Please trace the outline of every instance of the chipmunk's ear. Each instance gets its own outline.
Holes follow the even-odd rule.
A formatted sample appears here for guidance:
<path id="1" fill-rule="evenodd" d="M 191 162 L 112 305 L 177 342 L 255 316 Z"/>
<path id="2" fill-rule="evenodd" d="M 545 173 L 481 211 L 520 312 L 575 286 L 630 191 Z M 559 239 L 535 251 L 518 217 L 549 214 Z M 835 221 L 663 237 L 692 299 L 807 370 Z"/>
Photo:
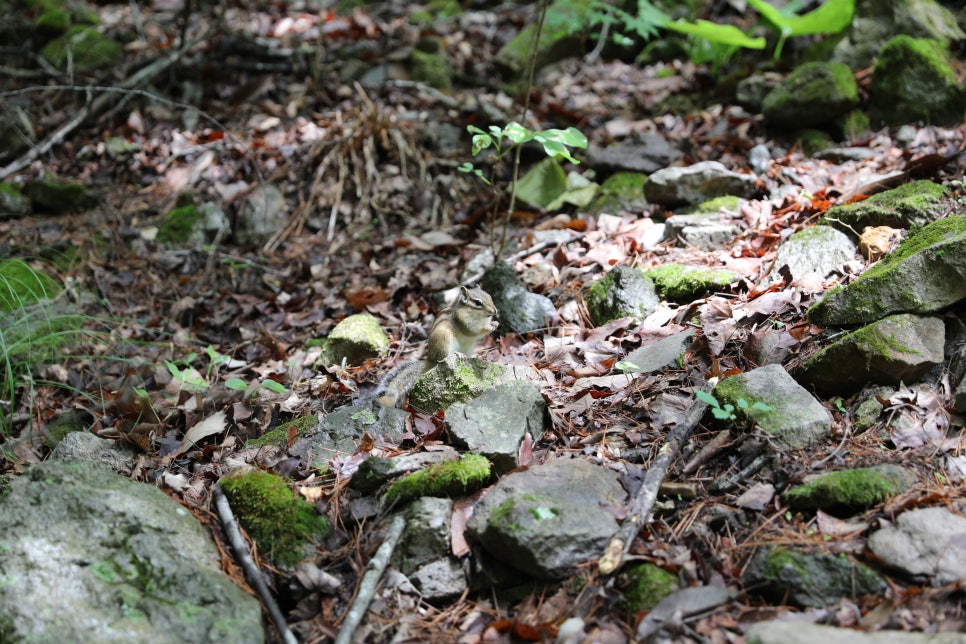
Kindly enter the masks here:
<path id="1" fill-rule="evenodd" d="M 470 295 L 469 288 L 465 285 L 460 287 L 460 293 L 457 300 L 464 301 L 469 299 Z"/>

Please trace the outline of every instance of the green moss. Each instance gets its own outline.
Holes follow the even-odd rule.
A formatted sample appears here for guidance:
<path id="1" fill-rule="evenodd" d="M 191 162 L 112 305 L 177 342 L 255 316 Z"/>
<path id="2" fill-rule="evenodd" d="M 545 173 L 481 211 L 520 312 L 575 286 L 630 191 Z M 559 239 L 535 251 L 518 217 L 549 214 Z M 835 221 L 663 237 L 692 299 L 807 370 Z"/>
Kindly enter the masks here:
<path id="1" fill-rule="evenodd" d="M 871 108 L 874 120 L 897 125 L 920 120 L 933 123 L 958 123 L 962 121 L 964 103 L 963 94 L 956 81 L 956 74 L 949 62 L 946 43 L 936 40 L 914 38 L 903 34 L 890 39 L 882 48 L 873 68 L 871 90 Z"/>
<path id="2" fill-rule="evenodd" d="M 362 313 L 349 316 L 339 322 L 322 344 L 324 350 L 315 364 L 323 366 L 346 363 L 352 365 L 360 364 L 367 360 L 384 354 L 388 351 L 389 339 L 376 318 L 368 313 Z"/>
<path id="3" fill-rule="evenodd" d="M 844 228 L 848 234 L 856 234 L 851 229 L 860 230 L 868 226 L 876 226 L 885 225 L 898 228 L 920 228 L 939 216 L 945 209 L 943 205 L 949 191 L 941 185 L 927 180 L 918 180 L 873 196 L 860 202 L 833 207 L 828 210 L 822 220 L 823 224 Z M 908 238 L 902 247 L 907 247 Z"/>
<path id="4" fill-rule="evenodd" d="M 413 385 L 409 401 L 414 408 L 429 413 L 445 409 L 457 402 L 464 402 L 478 396 L 486 390 L 499 384 L 507 369 L 503 366 L 474 358 L 456 358 L 451 367 L 445 363 L 441 363 L 419 376 Z"/>
<path id="5" fill-rule="evenodd" d="M 69 28 L 64 35 L 50 42 L 42 48 L 41 55 L 54 67 L 66 71 L 69 63 L 75 71 L 85 72 L 118 65 L 123 61 L 123 49 L 121 45 L 106 38 L 94 28 L 79 25 Z"/>
<path id="6" fill-rule="evenodd" d="M 294 428 L 297 437 L 302 436 L 318 424 L 318 418 L 313 414 L 305 414 L 287 422 L 281 424 L 274 429 L 265 433 L 260 437 L 248 440 L 245 445 L 248 447 L 260 447 L 272 445 L 282 447 L 288 446 L 289 440 L 289 431 Z"/>
<path id="7" fill-rule="evenodd" d="M 491 476 L 491 464 L 483 455 L 467 454 L 456 460 L 442 462 L 404 477 L 390 486 L 385 497 L 386 505 L 404 504 L 424 496 L 445 497 L 458 497 L 470 494 L 482 488 Z"/>
<path id="8" fill-rule="evenodd" d="M 409 23 L 415 25 L 432 25 L 438 22 L 460 15 L 462 12 L 462 8 L 456 0 L 431 0 L 426 4 L 425 9 L 414 11 L 409 15 Z"/>
<path id="9" fill-rule="evenodd" d="M 645 204 L 643 196 L 643 187 L 647 179 L 646 174 L 635 172 L 617 172 L 609 177 L 601 184 L 600 191 L 588 207 L 588 211 L 597 214 L 606 212 L 611 213 L 634 207 L 635 203 Z"/>
<path id="10" fill-rule="evenodd" d="M 646 271 L 644 275 L 652 280 L 659 295 L 663 298 L 679 302 L 689 301 L 715 291 L 720 290 L 740 279 L 740 275 L 726 270 L 718 270 L 701 268 L 670 263 Z"/>
<path id="11" fill-rule="evenodd" d="M 838 125 L 843 135 L 846 139 L 854 141 L 863 137 L 871 132 L 871 125 L 868 117 L 862 110 L 852 110 L 838 121 Z"/>
<path id="12" fill-rule="evenodd" d="M 24 308 L 41 300 L 48 300 L 53 298 L 62 291 L 59 284 L 50 276 L 42 272 L 33 270 L 27 263 L 20 259 L 0 260 L 0 312 L 7 312 Z"/>
<path id="13" fill-rule="evenodd" d="M 723 211 L 737 212 L 740 206 L 740 198 L 732 195 L 723 195 L 698 204 L 693 213 L 702 214 L 708 213 L 713 214 Z"/>
<path id="14" fill-rule="evenodd" d="M 36 23 L 37 29 L 44 33 L 58 35 L 63 33 L 69 28 L 71 20 L 70 13 L 62 9 L 55 9 L 44 12 L 37 20 Z"/>
<path id="15" fill-rule="evenodd" d="M 638 268 L 628 267 L 616 267 L 586 290 L 584 297 L 591 318 L 594 324 L 599 326 L 615 319 L 628 316 L 644 319 L 658 303 L 653 281 Z"/>
<path id="16" fill-rule="evenodd" d="M 796 132 L 796 138 L 800 144 L 803 151 L 808 155 L 813 155 L 821 151 L 832 147 L 834 143 L 828 133 L 822 130 L 814 129 L 803 129 Z"/>
<path id="17" fill-rule="evenodd" d="M 621 589 L 623 593 L 628 615 L 628 621 L 632 620 L 638 613 L 650 610 L 679 587 L 677 576 L 652 563 L 646 563 L 630 567 L 622 576 Z"/>
<path id="18" fill-rule="evenodd" d="M 25 186 L 24 192 L 30 198 L 36 209 L 48 211 L 57 214 L 72 212 L 78 212 L 90 207 L 96 203 L 96 197 L 82 184 L 71 182 L 62 182 L 49 179 L 30 181 Z"/>
<path id="19" fill-rule="evenodd" d="M 883 466 L 871 468 L 861 468 L 828 473 L 808 483 L 787 490 L 783 496 L 786 501 L 796 508 L 807 509 L 820 509 L 833 512 L 846 510 L 851 511 L 864 510 L 875 506 L 890 497 L 901 493 L 910 487 L 915 480 L 915 475 L 897 466 Z"/>
<path id="20" fill-rule="evenodd" d="M 306 555 L 308 547 L 312 542 L 323 537 L 330 528 L 329 522 L 315 510 L 313 506 L 294 494 L 283 479 L 264 471 L 224 477 L 220 484 L 241 524 L 262 550 L 268 554 L 272 560 L 281 565 L 291 566 L 302 560 Z"/>
<path id="21" fill-rule="evenodd" d="M 190 205 L 173 209 L 165 215 L 158 231 L 158 241 L 168 244 L 183 244 L 191 237 L 202 217 L 196 206 Z"/>
<path id="22" fill-rule="evenodd" d="M 410 71 L 412 80 L 425 83 L 430 86 L 439 89 L 447 90 L 452 87 L 451 72 L 449 63 L 443 51 L 429 52 L 413 49 L 410 55 Z"/>

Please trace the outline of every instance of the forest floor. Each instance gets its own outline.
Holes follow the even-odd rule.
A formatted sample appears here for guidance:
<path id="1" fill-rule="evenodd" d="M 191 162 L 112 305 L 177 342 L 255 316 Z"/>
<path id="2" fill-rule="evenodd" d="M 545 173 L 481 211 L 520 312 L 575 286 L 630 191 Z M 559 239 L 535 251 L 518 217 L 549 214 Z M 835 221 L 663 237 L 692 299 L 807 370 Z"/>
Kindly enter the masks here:
<path id="1" fill-rule="evenodd" d="M 398 361 L 418 355 L 437 301 L 432 296 L 465 280 L 468 263 L 501 233 L 491 214 L 504 205 L 509 167 L 499 169 L 496 190 L 456 168 L 472 158 L 466 128 L 519 119 L 519 96 L 504 93 L 493 58 L 501 43 L 534 17 L 533 6 L 469 12 L 437 29 L 457 72 L 453 90 L 442 93 L 406 79 L 400 64 L 426 31 L 407 23 L 405 4 L 320 17 L 279 4 L 263 10 L 230 5 L 219 28 L 207 33 L 212 16 L 194 16 L 186 37 L 205 37 L 144 94 L 126 95 L 15 176 L 24 180 L 50 176 L 84 183 L 98 194 L 99 204 L 85 212 L 0 220 L 1 254 L 43 260 L 95 318 L 112 320 L 112 343 L 86 347 L 90 354 L 49 364 L 7 409 L 13 432 L 5 442 L 5 469 L 19 472 L 48 456 L 43 428 L 69 410 L 84 410 L 96 434 L 133 443 L 141 452 L 134 477 L 156 483 L 190 507 L 208 507 L 211 487 L 234 457 L 253 460 L 244 443 L 303 413 L 322 414 L 350 402 Z M 483 354 L 490 361 L 533 366 L 554 376 L 544 390 L 555 425 L 532 450 L 536 462 L 567 450 L 634 476 L 654 458 L 665 433 L 684 413 L 696 383 L 755 367 L 746 349 L 757 337 L 733 322 L 757 314 L 794 336 L 796 352 L 821 332 L 803 318 L 814 296 L 793 287 L 764 301 L 753 287 L 771 264 L 777 242 L 817 219 L 827 207 L 893 172 L 961 188 L 963 159 L 936 163 L 962 142 L 966 129 L 919 127 L 901 147 L 887 129 L 842 144 L 870 146 L 877 154 L 861 160 L 816 160 L 716 90 L 707 68 L 682 60 L 644 67 L 596 57 L 567 61 L 537 74 L 528 124 L 535 128 L 576 127 L 598 145 L 638 132 L 657 132 L 685 154 L 684 162 L 719 161 L 732 170 L 749 172 L 748 150 L 766 144 L 773 156 L 760 180 L 762 197 L 742 204 L 743 233 L 735 242 L 709 252 L 666 243 L 648 250 L 638 242 L 646 223 L 661 226 L 669 211 L 654 205 L 598 218 L 573 209 L 544 213 L 517 207 L 508 227 L 513 252 L 534 245 L 534 231 L 561 229 L 583 237 L 518 258 L 515 270 L 546 269 L 547 280 L 532 287 L 552 299 L 561 315 L 542 333 L 489 340 Z M 864 534 L 829 517 L 793 513 L 776 497 L 738 523 L 720 519 L 736 495 L 709 495 L 707 484 L 737 468 L 740 441 L 723 444 L 716 459 L 688 475 L 681 466 L 719 432 L 702 425 L 668 479 L 688 484 L 697 494 L 665 509 L 641 534 L 633 558 L 657 563 L 689 583 L 734 585 L 754 549 L 763 544 L 803 544 L 837 553 L 861 553 Z M 682 309 L 667 305 L 643 323 L 623 320 L 593 329 L 582 307 L 581 290 L 613 265 L 655 266 L 671 261 L 734 269 L 748 285 L 702 309 L 702 325 L 723 339 L 680 369 L 583 391 L 573 385 L 581 377 L 610 375 L 621 356 L 666 334 Z M 403 622 L 411 638 L 472 641 L 484 637 L 551 639 L 561 621 L 579 611 L 595 641 L 627 641 L 637 624 L 619 608 L 619 591 L 588 568 L 521 598 L 468 597 L 435 607 L 399 590 L 381 595 L 368 619 L 386 628 L 378 640 L 387 641 Z M 346 478 L 365 453 L 339 458 L 323 473 L 289 458 L 271 463 L 272 469 L 292 478 L 337 527 L 318 552 L 317 563 L 346 582 L 332 595 L 293 598 L 277 588 L 303 641 L 321 641 L 335 633 L 373 546 L 345 514 Z M 853 519 L 867 528 L 890 511 L 963 496 L 961 483 L 937 475 L 932 446 L 900 450 L 877 430 L 850 436 L 846 400 L 827 402 L 836 422 L 828 442 L 781 456 L 743 484 L 786 484 L 806 473 L 887 460 L 920 470 L 923 483 L 901 498 Z M 233 218 L 252 189 L 269 180 L 283 189 L 289 222 L 256 248 L 236 247 L 229 238 L 175 249 L 157 243 L 157 228 L 180 194 L 192 192 L 196 203 L 218 202 Z M 894 584 L 885 594 L 810 613 L 810 620 L 868 629 L 951 630 L 965 624 L 957 589 Z M 357 367 L 323 370 L 308 340 L 326 336 L 339 320 L 362 310 L 377 316 L 393 340 L 390 354 Z M 133 5 L 105 5 L 98 8 L 112 32 L 131 35 L 128 60 L 144 59 L 177 39 L 180 12 L 161 1 L 135 15 Z M 750 595 L 688 623 L 681 640 L 740 642 L 746 625 L 797 609 Z M 51 133 L 77 112 L 85 96 L 56 78 L 57 90 L 27 92 L 38 129 Z M 189 429 L 219 410 L 229 412 L 225 430 L 180 450 Z M 418 425 L 404 445 L 367 445 L 375 455 L 420 450 L 443 439 Z M 351 63 L 384 70 L 390 80 L 366 85 L 345 78 Z M 264 387 L 241 392 L 224 386 L 227 378 L 280 383 L 283 394 Z M 690 96 L 701 108 L 680 113 L 663 109 L 674 96 Z M 135 151 L 115 156 L 107 147 L 112 136 L 137 144 Z M 572 351 L 545 351 L 546 338 L 572 338 Z M 187 392 L 177 375 L 200 379 L 204 386 Z M 40 84 L 6 78 L 4 92 Z M 299 52 L 321 40 L 325 45 L 316 60 Z"/>

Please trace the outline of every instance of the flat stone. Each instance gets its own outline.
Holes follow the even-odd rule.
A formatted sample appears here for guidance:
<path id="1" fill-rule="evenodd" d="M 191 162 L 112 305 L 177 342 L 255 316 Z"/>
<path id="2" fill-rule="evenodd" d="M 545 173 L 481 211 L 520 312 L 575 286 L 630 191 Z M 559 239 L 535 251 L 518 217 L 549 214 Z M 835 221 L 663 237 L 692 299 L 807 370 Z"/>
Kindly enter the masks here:
<path id="1" fill-rule="evenodd" d="M 870 550 L 887 565 L 914 577 L 932 577 L 938 585 L 953 584 L 966 576 L 966 518 L 940 507 L 933 507 L 904 512 L 897 519 L 894 526 L 887 526 L 869 536 L 867 544 Z"/>
<path id="2" fill-rule="evenodd" d="M 644 194 L 649 202 L 667 205 L 695 204 L 717 197 L 731 195 L 742 197 L 751 197 L 755 192 L 756 178 L 752 175 L 733 172 L 717 161 L 705 161 L 685 167 L 666 168 L 651 174 L 644 186 Z"/>

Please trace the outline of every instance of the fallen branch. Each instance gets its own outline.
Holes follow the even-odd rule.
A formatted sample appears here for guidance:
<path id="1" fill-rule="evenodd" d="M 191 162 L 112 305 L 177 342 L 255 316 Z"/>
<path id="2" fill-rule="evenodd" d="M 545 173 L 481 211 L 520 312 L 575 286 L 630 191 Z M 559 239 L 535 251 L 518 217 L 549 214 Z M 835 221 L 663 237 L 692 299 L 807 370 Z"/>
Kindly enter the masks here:
<path id="1" fill-rule="evenodd" d="M 671 464 L 709 406 L 701 400 L 695 399 L 679 424 L 675 426 L 668 435 L 657 456 L 647 470 L 641 488 L 633 502 L 631 511 L 611 541 L 598 563 L 598 570 L 607 576 L 617 570 L 637 535 L 648 519 L 658 496 L 658 491 Z M 706 385 L 703 390 L 710 393 L 711 385 Z"/>
<path id="2" fill-rule="evenodd" d="M 285 644 L 297 644 L 297 640 L 288 627 L 285 619 L 278 605 L 269 591 L 260 571 L 252 559 L 248 551 L 247 545 L 239 530 L 237 521 L 232 512 L 230 506 L 219 485 L 213 487 L 214 502 L 220 520 L 229 542 L 241 566 L 250 585 L 254 588 L 281 636 Z"/>
<path id="3" fill-rule="evenodd" d="M 400 514 L 396 514 L 390 524 L 383 542 L 369 563 L 359 587 L 357 595 L 345 617 L 335 640 L 335 644 L 350 644 L 353 640 L 354 633 L 361 621 L 374 595 L 377 586 L 399 541 L 406 524 L 405 518 Z"/>

